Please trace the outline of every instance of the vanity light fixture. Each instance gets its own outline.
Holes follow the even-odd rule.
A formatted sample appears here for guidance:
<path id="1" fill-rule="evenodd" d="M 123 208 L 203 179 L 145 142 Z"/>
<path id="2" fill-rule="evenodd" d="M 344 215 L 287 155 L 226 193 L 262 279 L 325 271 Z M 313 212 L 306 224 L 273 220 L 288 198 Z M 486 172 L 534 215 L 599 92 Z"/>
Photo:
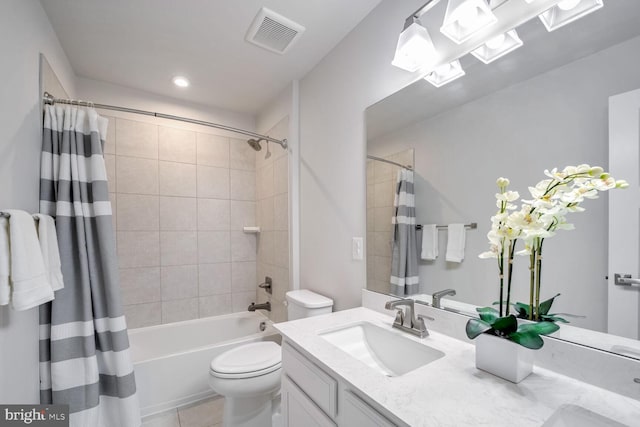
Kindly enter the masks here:
<path id="1" fill-rule="evenodd" d="M 429 64 L 434 58 L 436 51 L 427 29 L 423 26 L 418 18 L 412 15 L 405 22 L 404 29 L 399 37 L 392 65 L 408 71 L 413 72 Z"/>
<path id="2" fill-rule="evenodd" d="M 519 38 L 515 29 L 514 29 L 490 39 L 484 44 L 470 53 L 487 65 L 488 64 L 498 59 L 523 45 L 523 41 Z"/>
<path id="3" fill-rule="evenodd" d="M 186 77 L 182 76 L 174 76 L 172 80 L 174 84 L 175 85 L 180 88 L 185 88 L 189 86 L 190 84 L 189 80 Z"/>
<path id="4" fill-rule="evenodd" d="M 447 63 L 438 67 L 431 73 L 423 78 L 436 87 L 440 87 L 452 81 L 465 75 L 465 73 L 462 68 L 459 60 L 456 60 L 450 63 Z"/>
<path id="5" fill-rule="evenodd" d="M 540 15 L 538 16 L 548 31 L 553 31 L 603 7 L 603 0 L 563 0 Z M 526 0 L 528 4 L 536 0 Z"/>
<path id="6" fill-rule="evenodd" d="M 446 36 L 458 44 L 463 43 L 479 31 L 497 22 L 497 19 L 486 0 L 448 0 L 444 21 L 440 31 Z"/>

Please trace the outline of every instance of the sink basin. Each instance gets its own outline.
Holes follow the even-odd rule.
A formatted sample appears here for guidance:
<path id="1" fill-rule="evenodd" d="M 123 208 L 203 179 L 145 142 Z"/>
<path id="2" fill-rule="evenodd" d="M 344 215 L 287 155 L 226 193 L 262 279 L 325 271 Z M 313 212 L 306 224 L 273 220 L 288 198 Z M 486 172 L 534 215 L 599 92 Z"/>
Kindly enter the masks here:
<path id="1" fill-rule="evenodd" d="M 551 417 L 544 423 L 542 427 L 573 427 L 577 426 L 584 427 L 627 427 L 627 426 L 602 415 L 598 414 L 580 406 L 568 404 L 570 405 L 564 405 L 557 409 Z"/>
<path id="2" fill-rule="evenodd" d="M 398 334 L 367 322 L 362 322 L 327 331 L 321 332 L 320 336 L 349 355 L 384 375 L 393 377 L 403 375 L 438 359 L 444 356 L 444 353 L 438 350 L 411 340 Z"/>

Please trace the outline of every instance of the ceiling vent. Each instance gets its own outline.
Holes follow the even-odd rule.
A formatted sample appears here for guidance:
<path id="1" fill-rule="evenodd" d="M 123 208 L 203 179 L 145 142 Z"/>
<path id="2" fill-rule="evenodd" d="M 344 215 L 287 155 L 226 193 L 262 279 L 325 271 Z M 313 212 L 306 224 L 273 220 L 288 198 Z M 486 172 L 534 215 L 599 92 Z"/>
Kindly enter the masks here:
<path id="1" fill-rule="evenodd" d="M 256 16 L 251 25 L 246 36 L 245 40 L 258 46 L 276 53 L 283 54 L 290 49 L 293 44 L 297 41 L 305 30 L 304 27 L 268 9 L 263 7 Z"/>

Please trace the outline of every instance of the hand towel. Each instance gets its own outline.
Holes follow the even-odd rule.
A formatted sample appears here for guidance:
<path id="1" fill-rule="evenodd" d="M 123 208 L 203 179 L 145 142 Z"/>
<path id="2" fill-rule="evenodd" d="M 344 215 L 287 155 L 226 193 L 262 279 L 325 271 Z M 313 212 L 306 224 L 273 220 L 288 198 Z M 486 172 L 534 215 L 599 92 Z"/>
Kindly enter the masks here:
<path id="1" fill-rule="evenodd" d="M 437 229 L 436 224 L 427 224 L 422 226 L 422 238 L 421 255 L 421 259 L 426 260 L 434 260 L 438 257 L 439 253 L 438 242 L 438 233 Z"/>
<path id="2" fill-rule="evenodd" d="M 446 257 L 446 261 L 459 263 L 463 261 L 465 248 L 465 228 L 464 224 L 448 224 L 448 239 Z"/>
<path id="3" fill-rule="evenodd" d="M 51 216 L 40 214 L 35 214 L 34 217 L 38 218 L 37 225 L 39 241 L 45 269 L 47 275 L 51 286 L 54 292 L 64 287 L 59 251 L 55 222 Z"/>
<path id="4" fill-rule="evenodd" d="M 12 303 L 13 308 L 18 311 L 30 309 L 53 299 L 54 294 L 45 271 L 42 255 L 33 217 L 24 211 L 12 210 L 4 210 L 10 214 L 9 228 L 11 263 Z"/>
<path id="5" fill-rule="evenodd" d="M 0 306 L 9 304 L 11 295 L 10 280 L 10 253 L 9 240 L 8 219 L 0 216 Z"/>

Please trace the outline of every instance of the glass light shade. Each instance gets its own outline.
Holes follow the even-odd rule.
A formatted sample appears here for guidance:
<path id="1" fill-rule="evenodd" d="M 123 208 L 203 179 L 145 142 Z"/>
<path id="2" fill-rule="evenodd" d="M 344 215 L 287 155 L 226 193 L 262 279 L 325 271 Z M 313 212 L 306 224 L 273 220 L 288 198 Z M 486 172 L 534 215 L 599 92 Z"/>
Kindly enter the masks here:
<path id="1" fill-rule="evenodd" d="M 456 79 L 465 75 L 465 73 L 461 66 L 459 60 L 454 61 L 443 65 L 437 68 L 431 73 L 423 78 L 436 87 L 440 87 Z"/>
<path id="2" fill-rule="evenodd" d="M 443 34 L 458 44 L 463 43 L 479 31 L 498 21 L 493 13 L 486 0 L 449 0 L 447 7 L 443 24 L 440 30 Z"/>
<path id="3" fill-rule="evenodd" d="M 603 0 L 581 0 L 577 3 L 573 0 L 564 0 L 538 16 L 548 31 L 553 31 L 603 7 Z"/>
<path id="4" fill-rule="evenodd" d="M 426 28 L 425 29 L 416 18 L 412 23 L 403 30 L 399 37 L 392 65 L 408 71 L 413 72 L 429 64 L 433 59 L 436 52 L 435 48 Z"/>
<path id="5" fill-rule="evenodd" d="M 516 30 L 511 30 L 490 40 L 489 40 L 483 45 L 471 52 L 471 54 L 486 64 L 488 64 L 498 59 L 523 45 L 522 41 L 518 36 Z"/>

